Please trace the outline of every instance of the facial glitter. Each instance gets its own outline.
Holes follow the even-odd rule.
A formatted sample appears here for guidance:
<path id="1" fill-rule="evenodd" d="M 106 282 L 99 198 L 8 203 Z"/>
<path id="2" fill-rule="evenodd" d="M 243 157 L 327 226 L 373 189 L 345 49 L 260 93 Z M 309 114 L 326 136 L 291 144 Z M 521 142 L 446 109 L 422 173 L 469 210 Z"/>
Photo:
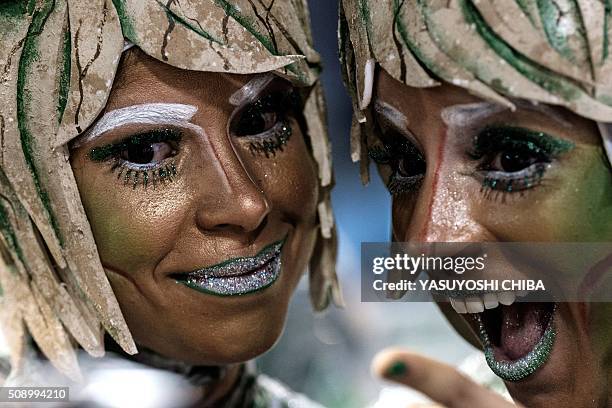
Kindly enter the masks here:
<path id="1" fill-rule="evenodd" d="M 220 296 L 237 296 L 244 295 L 265 289 L 274 283 L 280 274 L 281 270 L 281 260 L 282 250 L 285 240 L 282 240 L 266 247 L 259 253 L 253 257 L 244 257 L 232 259 L 210 267 L 198 270 L 185 274 L 176 275 L 176 282 L 204 293 Z"/>
<path id="2" fill-rule="evenodd" d="M 495 357 L 493 348 L 481 316 L 478 314 L 475 315 L 479 328 L 479 337 L 484 346 L 485 357 L 488 365 L 495 374 L 506 381 L 514 382 L 522 380 L 532 374 L 544 365 L 550 357 L 556 336 L 556 331 L 554 321 L 554 313 L 556 309 L 556 304 L 547 326 L 541 338 L 531 351 L 524 357 L 512 362 L 506 361 L 498 361 Z"/>

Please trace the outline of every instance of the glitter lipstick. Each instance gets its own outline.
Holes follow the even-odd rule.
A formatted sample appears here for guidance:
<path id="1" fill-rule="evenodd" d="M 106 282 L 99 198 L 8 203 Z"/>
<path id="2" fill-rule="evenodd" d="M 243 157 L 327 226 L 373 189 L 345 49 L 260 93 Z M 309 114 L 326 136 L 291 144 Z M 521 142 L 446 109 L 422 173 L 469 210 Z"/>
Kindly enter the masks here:
<path id="1" fill-rule="evenodd" d="M 272 285 L 277 279 L 280 274 L 282 248 L 286 240 L 284 239 L 267 246 L 254 256 L 230 259 L 215 265 L 190 272 L 173 275 L 176 282 L 204 293 L 220 296 L 237 296 L 244 295 L 262 290 Z"/>

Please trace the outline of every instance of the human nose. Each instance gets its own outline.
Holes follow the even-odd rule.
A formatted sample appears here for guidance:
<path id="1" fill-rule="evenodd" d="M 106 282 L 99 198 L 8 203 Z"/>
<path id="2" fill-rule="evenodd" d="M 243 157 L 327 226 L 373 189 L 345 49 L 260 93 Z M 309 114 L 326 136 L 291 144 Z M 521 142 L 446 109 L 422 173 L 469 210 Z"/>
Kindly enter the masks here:
<path id="1" fill-rule="evenodd" d="M 264 223 L 270 211 L 270 206 L 263 191 L 258 188 L 246 173 L 237 168 L 233 174 L 228 174 L 228 180 L 231 187 L 222 194 L 210 205 L 200 206 L 197 216 L 197 222 L 201 229 L 208 231 L 233 231 L 239 234 L 256 232 Z"/>
<path id="2" fill-rule="evenodd" d="M 405 241 L 432 242 L 478 242 L 491 241 L 492 238 L 486 228 L 479 223 L 477 219 L 479 197 L 475 194 L 470 194 L 466 184 L 465 177 L 454 173 L 450 169 L 438 168 L 436 172 L 427 173 L 413 211 L 409 226 L 403 239 Z"/>
<path id="3" fill-rule="evenodd" d="M 198 227 L 202 230 L 208 232 L 223 232 L 232 233 L 240 236 L 249 235 L 256 235 L 263 227 L 271 210 L 270 204 L 264 191 L 253 178 L 248 169 L 243 163 L 223 129 L 223 134 L 213 135 L 204 138 L 204 150 L 209 152 L 202 159 L 207 169 L 201 167 L 199 188 L 200 192 L 197 205 L 196 220 Z"/>

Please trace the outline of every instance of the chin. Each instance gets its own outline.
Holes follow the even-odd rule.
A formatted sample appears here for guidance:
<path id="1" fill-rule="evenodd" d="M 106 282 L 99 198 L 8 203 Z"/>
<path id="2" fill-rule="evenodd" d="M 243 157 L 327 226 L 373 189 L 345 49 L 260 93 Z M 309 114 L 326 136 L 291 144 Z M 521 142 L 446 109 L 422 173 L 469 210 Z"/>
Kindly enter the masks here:
<path id="1" fill-rule="evenodd" d="M 147 319 L 126 313 L 128 323 L 137 344 L 168 358 L 194 365 L 225 365 L 245 362 L 257 357 L 272 348 L 283 332 L 288 304 L 288 299 L 280 295 L 275 296 L 265 296 L 255 302 L 246 296 L 242 299 L 231 299 L 231 305 L 220 308 L 209 307 L 194 313 L 181 313 L 181 310 L 174 310 L 161 318 Z M 210 306 L 210 302 L 205 303 Z"/>
<path id="2" fill-rule="evenodd" d="M 518 303 L 510 299 L 503 299 L 503 304 L 485 303 L 485 310 L 467 312 L 460 306 L 461 315 L 480 339 L 489 366 L 495 374 L 503 379 L 513 399 L 530 408 L 551 407 L 561 408 L 570 407 L 607 407 L 607 385 L 603 367 L 605 363 L 602 353 L 597 351 L 592 337 L 597 328 L 592 327 L 590 305 L 583 303 Z"/>
<path id="3" fill-rule="evenodd" d="M 541 408 L 553 406 L 559 408 L 606 407 L 608 398 L 607 382 L 604 367 L 605 363 L 604 358 L 595 348 L 592 336 L 596 331 L 592 325 L 589 317 L 591 305 L 583 303 L 558 303 L 555 308 L 555 324 L 556 334 L 555 343 L 547 360 L 535 371 L 530 375 L 519 381 L 505 382 L 510 393 L 515 400 L 529 407 Z"/>

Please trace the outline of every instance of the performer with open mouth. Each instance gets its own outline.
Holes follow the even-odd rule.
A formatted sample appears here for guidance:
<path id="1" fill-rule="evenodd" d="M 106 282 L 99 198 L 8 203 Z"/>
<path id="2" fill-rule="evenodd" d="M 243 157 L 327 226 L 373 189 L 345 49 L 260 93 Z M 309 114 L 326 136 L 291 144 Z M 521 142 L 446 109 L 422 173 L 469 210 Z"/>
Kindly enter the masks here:
<path id="1" fill-rule="evenodd" d="M 290 297 L 310 261 L 312 303 L 317 310 L 325 309 L 330 299 L 342 303 L 334 270 L 335 236 L 329 200 L 332 178 L 321 87 L 318 81 L 321 61 L 311 44 L 308 10 L 306 2 L 277 2 L 269 6 L 247 0 L 187 2 L 72 0 L 27 2 L 6 0 L 0 6 L 0 281 L 0 324 L 11 349 L 11 371 L 4 385 L 48 385 L 52 378 L 36 378 L 35 364 L 48 360 L 59 372 L 73 380 L 90 378 L 78 361 L 85 358 L 75 344 L 94 357 L 103 357 L 106 346 L 126 359 L 180 374 L 200 389 L 199 405 L 233 407 L 270 406 L 298 399 L 273 381 L 263 380 L 245 363 L 270 349 L 281 334 Z"/>
<path id="2" fill-rule="evenodd" d="M 352 138 L 354 160 L 361 160 L 362 175 L 367 182 L 368 159 L 375 161 L 393 199 L 393 238 L 397 241 L 443 242 L 547 241 L 612 242 L 612 138 L 608 122 L 612 122 L 612 58 L 610 54 L 610 6 L 598 1 L 555 2 L 491 1 L 341 1 L 340 46 L 346 82 L 353 99 L 355 115 Z M 516 297 L 525 293 L 478 293 L 451 299 L 438 305 L 462 335 L 484 350 L 489 367 L 504 381 L 513 399 L 529 407 L 603 407 L 611 405 L 609 354 L 612 348 L 609 336 L 610 308 L 609 303 L 516 303 Z M 374 366 L 392 380 L 416 387 L 444 405 L 456 407 L 504 406 L 508 403 L 472 383 L 449 367 L 397 349 L 381 355 Z M 591 286 L 590 290 L 599 290 L 583 271 L 575 270 L 575 287 Z"/>

